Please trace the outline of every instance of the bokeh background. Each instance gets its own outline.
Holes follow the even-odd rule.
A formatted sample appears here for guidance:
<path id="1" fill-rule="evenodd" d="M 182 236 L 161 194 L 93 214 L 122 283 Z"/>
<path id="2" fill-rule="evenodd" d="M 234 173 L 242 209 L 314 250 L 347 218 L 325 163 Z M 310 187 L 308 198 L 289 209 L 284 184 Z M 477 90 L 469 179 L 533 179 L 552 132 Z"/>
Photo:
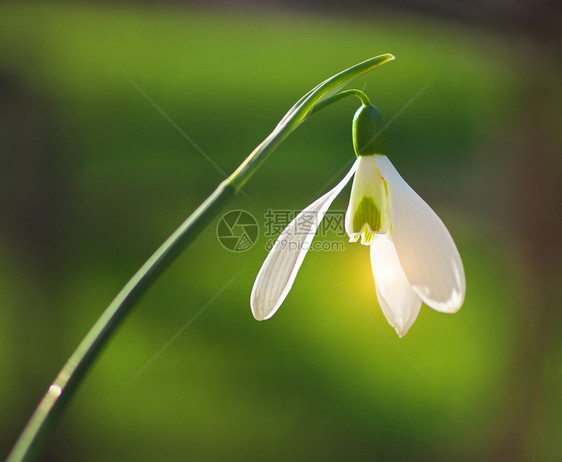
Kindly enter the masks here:
<path id="1" fill-rule="evenodd" d="M 346 242 L 344 252 L 310 252 L 282 309 L 270 320 L 260 324 L 251 317 L 248 294 L 266 253 L 264 232 L 250 251 L 231 254 L 216 241 L 216 220 L 172 266 L 141 301 L 104 352 L 47 441 L 39 461 L 266 460 L 390 460 L 451 461 L 494 460 L 555 461 L 562 455 L 561 266 L 561 117 L 560 16 L 554 2 L 436 2 L 408 0 L 397 7 L 388 2 L 335 4 L 320 2 L 163 3 L 1 4 L 0 15 L 0 455 L 5 456 L 49 383 L 99 314 L 141 263 L 224 178 L 173 125 L 171 119 L 223 170 L 230 173 L 275 125 L 294 101 L 326 77 L 372 56 L 391 51 L 397 59 L 356 82 L 390 120 L 428 83 L 432 82 L 387 128 L 389 155 L 403 176 L 433 207 L 449 227 L 465 263 L 468 288 L 465 305 L 457 315 L 438 314 L 425 306 L 407 336 L 399 340 L 378 307 L 366 248 Z M 358 103 L 350 100 L 337 104 L 311 118 L 283 143 L 225 211 L 242 208 L 256 216 L 262 227 L 267 209 L 299 210 L 309 204 L 352 156 L 350 121 Z M 205 310 L 146 368 L 137 374 L 205 305 Z M 348 190 L 334 204 L 333 209 L 345 210 Z M 353 305 L 360 307 L 378 327 L 370 323 Z"/>

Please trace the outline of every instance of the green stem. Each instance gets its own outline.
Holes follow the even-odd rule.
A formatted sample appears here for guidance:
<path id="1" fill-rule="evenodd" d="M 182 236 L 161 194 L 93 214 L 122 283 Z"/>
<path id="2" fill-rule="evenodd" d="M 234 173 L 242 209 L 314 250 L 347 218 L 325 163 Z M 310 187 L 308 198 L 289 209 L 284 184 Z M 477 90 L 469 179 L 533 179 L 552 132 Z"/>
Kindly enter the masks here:
<path id="1" fill-rule="evenodd" d="M 288 112 L 268 137 L 254 150 L 231 176 L 222 182 L 212 194 L 197 208 L 142 266 L 122 289 L 102 314 L 72 354 L 45 394 L 20 436 L 8 458 L 8 462 L 31 461 L 38 452 L 44 440 L 66 404 L 70 399 L 113 333 L 141 297 L 157 278 L 198 235 L 236 194 L 260 165 L 287 136 L 302 123 L 320 101 L 325 100 L 322 108 L 340 99 L 337 95 L 330 98 L 330 94 L 337 93 L 343 85 L 373 69 L 393 59 L 392 55 L 386 54 L 365 61 L 329 78 L 301 98 Z"/>
<path id="2" fill-rule="evenodd" d="M 308 114 L 310 116 L 330 105 L 344 98 L 351 96 L 355 96 L 361 101 L 363 105 L 369 105 L 370 101 L 365 93 L 357 89 L 350 89 L 348 90 L 342 91 L 331 97 L 323 100 L 316 104 Z"/>

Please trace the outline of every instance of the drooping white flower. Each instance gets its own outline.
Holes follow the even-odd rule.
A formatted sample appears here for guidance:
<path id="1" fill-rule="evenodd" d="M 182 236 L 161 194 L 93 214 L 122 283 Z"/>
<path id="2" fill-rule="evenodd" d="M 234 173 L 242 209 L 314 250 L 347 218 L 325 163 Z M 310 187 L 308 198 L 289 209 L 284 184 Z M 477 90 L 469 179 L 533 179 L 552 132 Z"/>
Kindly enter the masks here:
<path id="1" fill-rule="evenodd" d="M 358 158 L 349 172 L 337 186 L 304 209 L 280 235 L 258 274 L 251 295 L 251 306 L 254 317 L 258 320 L 268 319 L 275 313 L 288 294 L 318 227 L 330 205 L 355 174 L 345 221 L 346 231 L 353 243 L 360 238 L 362 244 L 370 246 L 372 268 L 378 301 L 386 318 L 400 336 L 405 335 L 414 322 L 423 303 L 438 311 L 452 314 L 460 309 L 464 300 L 466 286 L 463 265 L 458 251 L 446 227 L 435 213 L 400 176 L 386 155 L 379 153 L 384 150 L 384 142 L 364 138 L 380 126 L 380 115 L 374 106 L 362 106 L 354 120 L 354 145 Z"/>

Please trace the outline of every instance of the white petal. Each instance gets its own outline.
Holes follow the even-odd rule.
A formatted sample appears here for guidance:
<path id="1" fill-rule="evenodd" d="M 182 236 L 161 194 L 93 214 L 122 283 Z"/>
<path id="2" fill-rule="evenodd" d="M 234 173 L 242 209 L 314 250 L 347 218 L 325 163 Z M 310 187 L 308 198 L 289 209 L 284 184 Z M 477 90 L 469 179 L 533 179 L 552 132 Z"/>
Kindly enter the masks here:
<path id="1" fill-rule="evenodd" d="M 400 264 L 394 244 L 388 236 L 376 236 L 371 248 L 371 262 L 378 300 L 384 314 L 389 322 L 396 330 L 400 337 L 404 336 L 417 318 L 422 302 L 420 298 L 412 289 Z"/>
<path id="2" fill-rule="evenodd" d="M 464 300 L 466 287 L 465 276 L 461 258 L 452 238 L 442 221 L 435 213 L 415 192 L 403 179 L 386 156 L 376 155 L 376 162 L 388 186 L 390 201 L 391 234 L 401 265 L 408 280 L 414 290 L 428 306 L 438 311 L 452 313 L 460 309 Z"/>
<path id="3" fill-rule="evenodd" d="M 292 286 L 298 271 L 314 237 L 317 229 L 327 210 L 333 201 L 350 180 L 356 169 L 357 162 L 355 162 L 345 178 L 335 187 L 306 208 L 296 217 L 280 235 L 265 261 L 258 274 L 252 290 L 250 303 L 253 315 L 258 320 L 264 320 L 269 318 L 275 313 L 286 297 Z"/>
<path id="4" fill-rule="evenodd" d="M 383 179 L 377 165 L 374 155 L 366 155 L 364 156 L 359 156 L 357 162 L 357 171 L 353 181 L 349 204 L 346 212 L 345 221 L 345 228 L 351 242 L 356 242 L 361 236 L 361 243 L 365 245 L 369 244 L 371 239 L 375 233 L 385 234 L 388 230 L 389 224 L 387 209 L 387 197 Z M 361 207 L 367 199 L 372 205 L 369 213 L 361 212 Z"/>

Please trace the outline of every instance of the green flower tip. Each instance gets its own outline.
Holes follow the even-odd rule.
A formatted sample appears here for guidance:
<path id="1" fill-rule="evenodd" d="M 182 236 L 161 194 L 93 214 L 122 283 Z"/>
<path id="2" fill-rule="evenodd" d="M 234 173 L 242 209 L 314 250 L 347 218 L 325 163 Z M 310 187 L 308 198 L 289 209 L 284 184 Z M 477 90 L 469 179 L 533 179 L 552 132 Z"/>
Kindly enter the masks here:
<path id="1" fill-rule="evenodd" d="M 377 108 L 370 104 L 363 104 L 357 111 L 354 117 L 352 127 L 353 146 L 357 156 L 380 154 L 386 155 L 386 138 L 384 132 L 384 122 L 381 114 Z"/>
<path id="2" fill-rule="evenodd" d="M 353 217 L 353 230 L 357 233 L 363 233 L 363 242 L 370 243 L 375 233 L 380 231 L 382 227 L 382 220 L 381 213 L 373 198 L 371 197 L 364 196 L 358 206 Z"/>

